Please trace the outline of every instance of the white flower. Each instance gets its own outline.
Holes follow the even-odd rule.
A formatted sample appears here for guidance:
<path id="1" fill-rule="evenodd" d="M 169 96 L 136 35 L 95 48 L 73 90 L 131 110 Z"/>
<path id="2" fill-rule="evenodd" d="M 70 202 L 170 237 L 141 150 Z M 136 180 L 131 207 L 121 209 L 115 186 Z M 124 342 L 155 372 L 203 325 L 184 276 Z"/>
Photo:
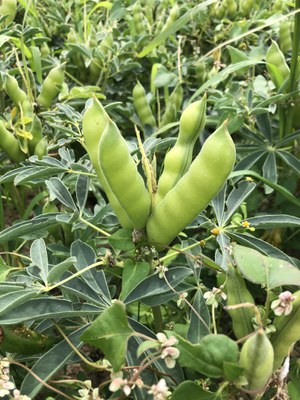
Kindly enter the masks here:
<path id="1" fill-rule="evenodd" d="M 153 396 L 153 400 L 165 400 L 169 397 L 171 393 L 168 389 L 166 382 L 164 379 L 161 379 L 156 385 L 152 385 L 150 391 L 149 389 L 148 394 L 152 394 Z"/>
<path id="2" fill-rule="evenodd" d="M 288 316 L 291 312 L 293 307 L 292 303 L 295 299 L 296 297 L 292 295 L 292 293 L 288 291 L 285 291 L 280 294 L 278 299 L 272 302 L 271 307 L 273 310 L 275 315 L 279 316 L 283 314 Z"/>
<path id="3" fill-rule="evenodd" d="M 110 383 L 109 390 L 113 392 L 117 392 L 118 390 L 122 389 L 123 393 L 127 396 L 130 394 L 131 390 L 130 386 L 126 383 L 128 383 L 127 380 L 128 379 L 116 378 Z"/>
<path id="4" fill-rule="evenodd" d="M 167 366 L 170 369 L 175 367 L 176 362 L 175 360 L 179 357 L 180 353 L 179 350 L 173 347 L 168 347 L 164 348 L 161 354 L 161 358 L 164 359 Z"/>

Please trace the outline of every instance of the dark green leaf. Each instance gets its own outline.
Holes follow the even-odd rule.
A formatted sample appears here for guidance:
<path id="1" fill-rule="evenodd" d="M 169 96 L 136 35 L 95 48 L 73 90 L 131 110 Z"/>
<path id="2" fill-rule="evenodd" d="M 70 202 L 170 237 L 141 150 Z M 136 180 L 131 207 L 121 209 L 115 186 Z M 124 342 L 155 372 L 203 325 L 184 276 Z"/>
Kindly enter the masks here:
<path id="1" fill-rule="evenodd" d="M 32 244 L 30 250 L 30 255 L 32 262 L 35 266 L 39 268 L 40 272 L 40 275 L 46 285 L 47 281 L 48 271 L 48 258 L 47 251 L 45 243 L 43 239 L 36 239 Z"/>
<path id="2" fill-rule="evenodd" d="M 188 399 L 197 400 L 215 400 L 217 399 L 216 394 L 215 394 L 204 389 L 202 387 L 195 383 L 191 381 L 187 381 L 182 383 L 176 388 L 171 397 L 171 400 L 184 400 Z"/>
<path id="3" fill-rule="evenodd" d="M 59 372 L 70 359 L 74 355 L 74 351 L 68 342 L 64 338 L 63 340 L 46 353 L 40 357 L 31 368 L 32 372 L 39 376 L 39 378 L 46 382 L 54 375 Z M 25 378 L 22 384 L 21 389 L 22 394 L 25 394 L 31 398 L 34 398 L 44 387 L 43 383 L 35 379 L 35 377 L 30 373 L 28 373 Z M 82 344 L 80 340 L 80 336 L 86 327 L 85 326 L 68 335 L 68 338 L 75 348 L 79 348 Z"/>
<path id="4" fill-rule="evenodd" d="M 210 333 L 210 314 L 202 293 L 201 289 L 198 289 L 194 298 L 193 307 L 190 311 L 190 322 L 188 331 L 187 338 L 190 342 L 194 344 L 198 344 L 202 338 Z"/>
<path id="5" fill-rule="evenodd" d="M 55 177 L 48 180 L 46 180 L 46 184 L 49 190 L 51 195 L 58 199 L 61 203 L 70 208 L 74 211 L 76 211 L 76 206 L 69 191 L 62 181 L 58 178 Z"/>
<path id="6" fill-rule="evenodd" d="M 173 267 L 165 273 L 166 278 L 159 278 L 159 274 L 154 274 L 146 278 L 142 281 L 125 297 L 124 302 L 126 305 L 135 301 L 141 301 L 145 300 L 149 297 L 157 296 L 165 292 L 169 292 L 171 288 L 175 288 L 180 283 L 187 277 L 192 274 L 192 270 L 188 268 L 182 267 Z"/>
<path id="7" fill-rule="evenodd" d="M 127 259 L 125 262 L 122 277 L 122 290 L 120 296 L 121 301 L 144 279 L 148 276 L 150 269 L 150 264 L 146 262 L 134 262 L 133 260 Z"/>
<path id="8" fill-rule="evenodd" d="M 102 350 L 115 371 L 119 371 L 122 366 L 125 362 L 126 356 L 127 344 L 128 340 L 134 332 L 128 324 L 126 312 L 124 304 L 119 301 L 115 301 L 112 305 L 103 312 L 81 336 L 81 340 L 94 346 Z"/>

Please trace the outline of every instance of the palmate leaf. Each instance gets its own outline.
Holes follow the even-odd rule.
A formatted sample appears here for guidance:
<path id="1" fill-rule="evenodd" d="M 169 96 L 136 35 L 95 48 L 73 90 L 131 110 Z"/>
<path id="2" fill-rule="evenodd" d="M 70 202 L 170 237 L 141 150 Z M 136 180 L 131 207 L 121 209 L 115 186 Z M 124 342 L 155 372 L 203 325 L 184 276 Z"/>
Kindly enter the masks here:
<path id="1" fill-rule="evenodd" d="M 119 301 L 116 301 L 99 316 L 92 324 L 81 336 L 81 340 L 102 350 L 115 371 L 119 371 L 126 359 L 127 343 L 129 339 L 133 334 L 134 332 L 128 323 L 124 304 Z"/>
<path id="2" fill-rule="evenodd" d="M 230 174 L 229 179 L 234 178 L 240 176 L 248 176 L 253 177 L 261 181 L 274 189 L 292 203 L 300 207 L 300 201 L 288 190 L 284 187 L 273 182 L 267 179 L 255 172 L 250 170 L 237 170 L 239 171 L 235 171 Z"/>

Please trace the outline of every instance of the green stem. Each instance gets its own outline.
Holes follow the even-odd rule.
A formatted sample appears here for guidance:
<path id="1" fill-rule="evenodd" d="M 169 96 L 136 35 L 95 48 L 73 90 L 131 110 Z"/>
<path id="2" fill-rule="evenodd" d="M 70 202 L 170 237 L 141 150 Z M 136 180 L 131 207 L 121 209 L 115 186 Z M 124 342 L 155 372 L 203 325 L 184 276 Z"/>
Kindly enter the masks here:
<path id="1" fill-rule="evenodd" d="M 294 15 L 294 26 L 293 41 L 291 61 L 290 72 L 287 90 L 287 93 L 294 93 L 292 97 L 295 99 L 297 95 L 297 91 L 299 79 L 299 62 L 298 58 L 300 46 L 300 14 L 298 13 Z M 284 130 L 281 137 L 282 137 L 291 133 L 294 113 L 294 106 L 290 105 L 286 112 L 286 117 L 284 126 Z M 296 0 L 295 5 L 295 11 L 299 11 L 300 7 L 300 0 Z"/>
<path id="2" fill-rule="evenodd" d="M 81 222 L 82 222 L 88 226 L 99 232 L 105 236 L 107 237 L 112 236 L 107 232 L 105 231 L 91 223 L 86 220 L 80 216 L 79 218 Z"/>
<path id="3" fill-rule="evenodd" d="M 163 330 L 164 325 L 161 312 L 160 306 L 153 306 L 152 308 L 152 312 L 153 314 L 155 327 L 157 332 L 162 332 Z"/>

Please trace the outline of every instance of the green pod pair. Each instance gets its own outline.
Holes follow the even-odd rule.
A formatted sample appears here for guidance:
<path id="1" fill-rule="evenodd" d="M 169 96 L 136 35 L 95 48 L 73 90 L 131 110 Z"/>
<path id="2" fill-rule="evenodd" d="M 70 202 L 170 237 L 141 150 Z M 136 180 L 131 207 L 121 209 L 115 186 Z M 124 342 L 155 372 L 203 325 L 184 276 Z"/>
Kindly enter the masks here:
<path id="1" fill-rule="evenodd" d="M 149 104 L 147 100 L 146 93 L 144 88 L 139 81 L 135 86 L 133 90 L 133 101 L 135 109 L 141 122 L 143 126 L 148 125 L 152 127 L 156 127 L 156 122 Z"/>
<path id="2" fill-rule="evenodd" d="M 274 350 L 274 371 L 276 371 L 281 365 L 285 358 L 289 355 L 292 345 L 300 339 L 300 290 L 292 294 L 296 298 L 292 303 L 293 307 L 292 312 L 288 315 L 275 316 L 273 323 L 277 331 L 272 335 L 271 340 Z"/>
<path id="3" fill-rule="evenodd" d="M 41 106 L 45 108 L 50 108 L 51 105 L 56 96 L 60 93 L 61 87 L 64 82 L 65 70 L 65 65 L 63 64 L 51 69 L 51 70 L 45 79 L 42 85 L 41 91 L 37 99 L 37 103 Z"/>
<path id="4" fill-rule="evenodd" d="M 1 119 L 0 121 L 0 149 L 1 149 L 8 155 L 11 160 L 17 163 L 18 163 L 25 160 L 25 154 L 21 151 L 20 146 L 18 141 L 11 132 L 6 129 L 3 121 Z"/>
<path id="5" fill-rule="evenodd" d="M 193 151 L 195 143 L 205 125 L 206 119 L 206 95 L 204 95 L 202 99 L 189 105 L 184 111 L 180 120 L 179 134 L 176 142 L 173 148 L 166 154 L 164 162 L 164 169 L 158 183 L 157 192 L 155 198 L 155 205 L 159 204 L 166 195 L 189 169 L 192 159 Z"/>
<path id="6" fill-rule="evenodd" d="M 264 331 L 261 329 L 258 331 L 245 341 L 242 347 L 240 355 L 240 365 L 244 370 L 244 374 L 248 383 L 245 389 L 252 392 L 255 394 L 263 392 L 272 374 L 273 369 L 274 353 L 272 345 Z"/>
<path id="7" fill-rule="evenodd" d="M 274 40 L 271 45 L 268 49 L 266 55 L 266 65 L 271 79 L 278 90 L 284 82 L 289 76 L 290 70 L 285 60 L 284 54 L 283 54 L 278 45 Z"/>
<path id="8" fill-rule="evenodd" d="M 98 176 L 100 182 L 108 198 L 111 205 L 120 221 L 121 225 L 126 228 L 137 229 L 141 229 L 145 227 L 150 210 L 150 196 L 145 186 L 142 176 L 138 173 L 136 164 L 131 156 L 126 142 L 115 123 L 113 123 L 98 100 L 95 99 L 86 111 L 83 117 L 83 134 L 85 139 L 87 151 Z"/>
<path id="9" fill-rule="evenodd" d="M 226 282 L 227 304 L 228 306 L 232 306 L 244 303 L 248 303 L 255 304 L 253 298 L 251 294 L 247 288 L 244 280 L 240 274 L 237 269 L 229 265 L 228 269 Z M 243 338 L 250 334 L 253 330 L 252 319 L 255 315 L 254 309 L 246 307 L 241 307 L 228 311 L 231 317 L 232 321 L 233 331 L 237 339 Z"/>
<path id="10" fill-rule="evenodd" d="M 149 242 L 160 248 L 166 246 L 206 207 L 223 186 L 234 166 L 236 154 L 235 147 L 227 128 L 227 122 L 224 122 L 205 142 L 200 152 L 191 165 L 189 169 L 170 191 L 166 195 L 163 199 L 154 209 L 147 222 L 147 231 Z"/>

